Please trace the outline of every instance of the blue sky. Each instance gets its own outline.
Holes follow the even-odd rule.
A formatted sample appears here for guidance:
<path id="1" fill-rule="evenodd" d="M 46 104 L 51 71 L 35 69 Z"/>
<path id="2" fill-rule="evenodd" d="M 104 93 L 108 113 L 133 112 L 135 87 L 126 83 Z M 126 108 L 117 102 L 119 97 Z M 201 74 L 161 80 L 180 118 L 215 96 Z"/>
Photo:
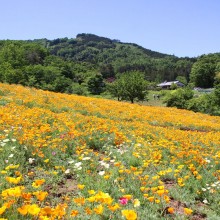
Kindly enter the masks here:
<path id="1" fill-rule="evenodd" d="M 173 54 L 180 57 L 185 56 L 193 57 L 208 53 L 220 52 L 220 0 L 61 0 L 1 0 L 0 11 L 0 39 L 35 39 L 44 38 L 53 39 L 65 37 L 71 38 L 75 38 L 78 33 L 90 33 L 114 39 L 118 39 L 123 42 L 129 42 L 136 43 L 148 49 L 169 54 Z"/>

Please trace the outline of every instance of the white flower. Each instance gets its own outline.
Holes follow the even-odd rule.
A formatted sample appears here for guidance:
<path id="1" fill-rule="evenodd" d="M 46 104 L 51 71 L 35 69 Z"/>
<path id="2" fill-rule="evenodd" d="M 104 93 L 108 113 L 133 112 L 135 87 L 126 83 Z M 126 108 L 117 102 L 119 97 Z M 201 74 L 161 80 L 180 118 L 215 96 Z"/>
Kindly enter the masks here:
<path id="1" fill-rule="evenodd" d="M 9 158 L 11 158 L 15 155 L 13 154 L 11 154 L 10 153 Z"/>
<path id="2" fill-rule="evenodd" d="M 205 158 L 205 161 L 208 163 L 212 162 L 208 159 L 206 158 Z"/>
<path id="3" fill-rule="evenodd" d="M 65 172 L 65 174 L 69 174 L 70 173 L 70 169 L 67 169 Z"/>
<path id="4" fill-rule="evenodd" d="M 92 158 L 90 157 L 85 157 L 81 160 L 90 160 Z"/>
<path id="5" fill-rule="evenodd" d="M 105 174 L 105 171 L 99 171 L 98 175 L 99 174 L 101 176 Z"/>
<path id="6" fill-rule="evenodd" d="M 202 188 L 202 191 L 206 191 L 206 189 L 204 188 Z"/>
<path id="7" fill-rule="evenodd" d="M 16 139 L 11 139 L 12 142 L 16 142 Z"/>
<path id="8" fill-rule="evenodd" d="M 12 149 L 10 150 L 14 150 L 16 147 L 16 146 L 14 146 L 10 148 Z"/>
<path id="9" fill-rule="evenodd" d="M 206 198 L 203 200 L 203 202 L 204 204 L 208 204 L 208 202 Z"/>
<path id="10" fill-rule="evenodd" d="M 75 166 L 73 167 L 78 168 L 82 165 L 82 162 L 75 163 Z"/>
<path id="11" fill-rule="evenodd" d="M 28 160 L 31 165 L 33 163 L 35 159 L 33 158 L 29 158 Z"/>
<path id="12" fill-rule="evenodd" d="M 81 170 L 82 169 L 81 164 L 82 166 L 82 162 L 78 162 L 77 164 L 76 162 L 74 168 L 78 170 Z"/>
<path id="13" fill-rule="evenodd" d="M 4 139 L 3 142 L 9 142 L 11 140 L 7 139 Z"/>
<path id="14" fill-rule="evenodd" d="M 99 163 L 107 169 L 108 169 L 110 165 L 109 164 L 104 162 L 105 161 L 100 161 Z"/>
<path id="15" fill-rule="evenodd" d="M 74 160 L 72 160 L 67 163 L 71 164 L 74 163 Z"/>
<path id="16" fill-rule="evenodd" d="M 3 147 L 7 144 L 5 143 L 1 143 L 0 145 Z"/>

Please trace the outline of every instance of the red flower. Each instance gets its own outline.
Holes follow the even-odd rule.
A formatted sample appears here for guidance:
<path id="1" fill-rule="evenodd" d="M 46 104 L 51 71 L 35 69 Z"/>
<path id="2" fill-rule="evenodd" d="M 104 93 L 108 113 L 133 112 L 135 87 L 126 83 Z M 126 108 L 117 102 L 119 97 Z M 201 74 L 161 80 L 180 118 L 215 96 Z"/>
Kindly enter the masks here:
<path id="1" fill-rule="evenodd" d="M 123 205 L 126 205 L 128 203 L 128 199 L 124 197 L 122 197 L 119 199 L 119 203 Z"/>

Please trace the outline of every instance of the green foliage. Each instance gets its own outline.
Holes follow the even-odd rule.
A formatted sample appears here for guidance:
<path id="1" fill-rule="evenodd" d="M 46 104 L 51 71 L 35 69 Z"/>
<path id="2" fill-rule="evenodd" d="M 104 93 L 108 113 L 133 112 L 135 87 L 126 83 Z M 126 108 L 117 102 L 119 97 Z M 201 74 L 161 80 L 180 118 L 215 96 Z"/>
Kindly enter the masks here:
<path id="1" fill-rule="evenodd" d="M 193 64 L 190 76 L 190 82 L 195 83 L 193 84 L 197 87 L 208 88 L 213 87 L 214 81 L 215 76 L 217 71 L 217 66 L 220 61 L 220 54 L 218 53 L 214 54 L 204 55 L 199 58 L 198 61 Z"/>
<path id="2" fill-rule="evenodd" d="M 177 80 L 185 85 L 187 85 L 187 81 L 186 77 L 182 76 L 177 76 L 176 79 Z"/>
<path id="3" fill-rule="evenodd" d="M 145 79 L 143 74 L 139 72 L 130 72 L 120 75 L 120 76 L 116 81 L 111 84 L 108 85 L 108 89 L 109 91 L 113 96 L 118 98 L 118 100 L 127 100 L 132 102 L 130 103 L 134 103 L 134 100 L 137 99 L 138 101 L 142 101 L 145 99 L 147 92 L 147 83 Z"/>
<path id="4" fill-rule="evenodd" d="M 107 65 L 102 65 L 100 68 L 100 72 L 103 77 L 103 78 L 107 79 L 113 77 L 115 77 L 115 74 L 113 66 L 110 64 L 105 64 Z"/>
<path id="5" fill-rule="evenodd" d="M 117 97 L 118 101 L 120 101 L 122 96 L 123 89 L 120 84 L 120 81 L 118 80 L 115 81 L 111 83 L 108 83 L 107 86 L 107 90 L 113 97 Z"/>
<path id="6" fill-rule="evenodd" d="M 195 112 L 200 112 L 208 114 L 213 114 L 215 110 L 215 107 L 213 94 L 206 94 L 198 97 L 195 97 L 191 99 L 187 102 L 187 104 L 186 108 Z"/>
<path id="7" fill-rule="evenodd" d="M 212 58 L 213 63 L 208 65 L 212 65 L 213 72 L 212 73 L 213 77 L 212 81 L 214 82 L 214 91 L 213 91 L 209 94 L 200 95 L 188 101 L 187 105 L 187 109 L 192 110 L 196 112 L 200 112 L 212 115 L 220 115 L 220 62 L 216 63 L 217 60 L 219 60 L 220 56 L 219 57 L 217 53 L 216 55 L 208 55 L 207 57 L 205 56 L 200 59 L 208 59 L 209 62 Z"/>
<path id="8" fill-rule="evenodd" d="M 170 87 L 171 90 L 175 90 L 179 87 L 174 83 L 172 83 Z"/>
<path id="9" fill-rule="evenodd" d="M 81 85 L 74 83 L 72 86 L 71 92 L 69 92 L 74 94 L 86 96 L 87 95 L 87 91 L 85 86 L 82 84 Z"/>
<path id="10" fill-rule="evenodd" d="M 191 89 L 187 88 L 182 88 L 175 90 L 168 94 L 167 95 L 165 98 L 165 101 L 164 101 L 168 107 L 176 107 L 182 109 L 187 108 L 187 101 L 191 99 L 192 99 L 193 95 L 193 91 Z"/>
<path id="11" fill-rule="evenodd" d="M 92 94 L 96 95 L 100 95 L 104 90 L 105 88 L 105 84 L 103 80 L 103 78 L 101 74 L 97 74 L 93 76 L 92 76 L 89 78 L 87 83 L 89 92 Z"/>
<path id="12" fill-rule="evenodd" d="M 215 103 L 219 108 L 220 110 L 220 83 L 219 83 L 215 85 L 214 93 L 214 97 Z"/>
<path id="13" fill-rule="evenodd" d="M 115 73 L 121 73 L 133 71 L 141 71 L 149 81 L 155 81 L 159 76 L 159 82 L 166 80 L 174 80 L 178 75 L 186 77 L 188 80 L 191 67 L 195 59 L 191 58 L 179 58 L 149 50 L 135 44 L 129 43 L 122 43 L 119 41 L 97 36 L 92 34 L 87 34 L 78 34 L 76 39 L 57 39 L 52 41 L 48 41 L 49 45 L 49 50 L 51 54 L 65 58 L 66 60 L 70 60 L 76 62 L 83 62 L 95 65 L 96 71 L 99 71 L 103 76 L 103 78 L 113 77 Z"/>

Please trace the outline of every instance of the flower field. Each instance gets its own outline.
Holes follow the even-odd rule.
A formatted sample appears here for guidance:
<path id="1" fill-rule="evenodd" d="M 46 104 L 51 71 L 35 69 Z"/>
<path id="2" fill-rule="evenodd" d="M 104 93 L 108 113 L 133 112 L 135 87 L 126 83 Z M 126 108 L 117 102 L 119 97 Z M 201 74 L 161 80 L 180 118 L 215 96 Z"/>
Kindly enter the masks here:
<path id="1" fill-rule="evenodd" d="M 167 219 L 220 219 L 220 117 L 216 117 L 173 108 L 157 107 L 151 107 L 108 100 L 63 94 L 48 92 L 16 85 L 0 84 L 0 219 L 16 220 L 21 219 L 38 219 L 42 220 L 55 219 L 113 219 L 142 220 Z"/>

